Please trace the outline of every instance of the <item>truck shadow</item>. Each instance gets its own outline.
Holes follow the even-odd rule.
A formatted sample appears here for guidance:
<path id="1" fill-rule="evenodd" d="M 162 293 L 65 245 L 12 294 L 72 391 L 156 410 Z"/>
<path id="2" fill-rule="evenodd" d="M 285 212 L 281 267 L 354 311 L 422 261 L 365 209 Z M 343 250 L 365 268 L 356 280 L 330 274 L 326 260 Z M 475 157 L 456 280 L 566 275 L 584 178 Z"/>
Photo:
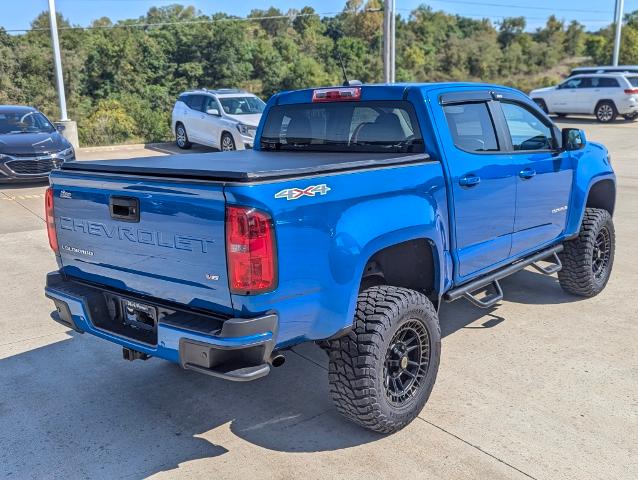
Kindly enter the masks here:
<path id="1" fill-rule="evenodd" d="M 144 478 L 154 473 L 173 470 L 186 461 L 223 456 L 244 442 L 277 452 L 317 452 L 344 449 L 376 441 L 383 437 L 348 423 L 338 415 L 329 397 L 327 377 L 327 357 L 319 348 L 311 344 L 301 346 L 288 353 L 286 365 L 260 380 L 244 384 L 227 382 L 183 370 L 172 364 L 156 359 L 145 362 L 123 362 L 117 346 L 89 336 L 70 333 L 68 339 L 0 359 L 0 473 L 11 474 L 12 478 L 45 477 L 54 472 L 61 477 L 105 478 L 125 477 Z M 552 278 L 525 271 L 503 282 L 507 301 L 533 304 L 571 301 Z M 506 319 L 491 311 L 480 310 L 463 300 L 441 308 L 442 336 L 448 336 L 462 328 L 476 329 L 502 327 Z"/>
<path id="2" fill-rule="evenodd" d="M 301 355 L 316 357 L 320 362 L 313 363 L 290 351 L 286 365 L 262 379 L 245 384 L 228 382 L 182 370 L 175 365 L 157 359 L 129 363 L 122 360 L 117 346 L 87 336 L 70 333 L 70 338 L 0 360 L 0 477 L 23 478 L 44 478 L 54 472 L 61 478 L 74 478 L 78 475 L 88 478 L 144 478 L 154 473 L 175 469 L 183 462 L 223 455 L 244 441 L 271 450 L 286 452 L 312 452 L 342 449 L 375 441 L 381 437 L 345 421 L 337 414 L 329 398 L 325 354 L 315 346 Z"/>

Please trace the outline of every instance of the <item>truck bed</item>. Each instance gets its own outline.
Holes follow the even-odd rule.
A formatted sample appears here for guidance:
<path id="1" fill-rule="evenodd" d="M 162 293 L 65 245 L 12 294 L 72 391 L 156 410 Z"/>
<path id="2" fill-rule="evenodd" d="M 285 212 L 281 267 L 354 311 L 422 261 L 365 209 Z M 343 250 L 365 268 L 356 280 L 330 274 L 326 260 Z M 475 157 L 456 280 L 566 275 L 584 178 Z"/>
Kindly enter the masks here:
<path id="1" fill-rule="evenodd" d="M 113 174 L 128 174 L 140 176 L 180 178 L 184 179 L 244 183 L 328 173 L 372 168 L 422 162 L 430 158 L 426 153 L 356 153 L 301 151 L 280 151 L 276 152 L 245 150 L 232 152 L 172 155 L 161 157 L 147 157 L 128 159 L 65 162 L 61 168 L 67 171 L 78 171 Z"/>

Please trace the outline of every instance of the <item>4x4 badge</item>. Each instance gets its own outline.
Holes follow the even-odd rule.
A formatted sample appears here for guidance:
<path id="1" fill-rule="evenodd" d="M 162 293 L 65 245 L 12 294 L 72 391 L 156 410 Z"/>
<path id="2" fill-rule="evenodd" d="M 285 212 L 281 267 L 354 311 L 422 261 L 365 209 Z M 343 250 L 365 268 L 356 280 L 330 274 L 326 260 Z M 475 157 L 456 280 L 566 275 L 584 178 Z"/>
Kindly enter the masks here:
<path id="1" fill-rule="evenodd" d="M 275 194 L 274 198 L 284 198 L 287 200 L 295 200 L 305 196 L 313 197 L 318 194 L 321 195 L 325 195 L 332 189 L 325 184 L 320 184 L 307 187 L 303 189 L 297 188 L 284 189 Z"/>

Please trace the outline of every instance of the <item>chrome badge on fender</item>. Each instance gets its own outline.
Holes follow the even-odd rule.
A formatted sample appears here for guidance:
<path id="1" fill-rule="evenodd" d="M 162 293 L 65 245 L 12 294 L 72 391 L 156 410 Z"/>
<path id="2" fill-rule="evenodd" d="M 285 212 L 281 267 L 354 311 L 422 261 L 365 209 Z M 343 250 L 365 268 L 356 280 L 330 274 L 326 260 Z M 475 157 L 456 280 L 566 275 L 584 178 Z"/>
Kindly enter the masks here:
<path id="1" fill-rule="evenodd" d="M 316 185 L 307 187 L 303 189 L 297 188 L 284 189 L 275 194 L 274 198 L 284 198 L 289 201 L 298 199 L 304 196 L 313 197 L 318 194 L 321 195 L 325 195 L 332 189 L 325 184 Z"/>

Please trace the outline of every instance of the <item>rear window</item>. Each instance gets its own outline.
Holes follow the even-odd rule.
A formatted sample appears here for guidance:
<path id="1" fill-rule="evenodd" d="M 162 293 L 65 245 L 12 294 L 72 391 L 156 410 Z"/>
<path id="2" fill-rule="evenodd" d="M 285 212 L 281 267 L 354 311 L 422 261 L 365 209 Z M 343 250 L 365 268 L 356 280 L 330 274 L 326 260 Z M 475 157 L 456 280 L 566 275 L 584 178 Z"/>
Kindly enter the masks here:
<path id="1" fill-rule="evenodd" d="M 454 143 L 459 149 L 470 152 L 481 152 L 498 151 L 499 148 L 492 120 L 486 104 L 484 103 L 467 103 L 469 104 L 450 105 L 443 108 Z"/>
<path id="2" fill-rule="evenodd" d="M 282 105 L 272 107 L 265 122 L 261 139 L 261 147 L 265 150 L 303 150 L 349 152 L 424 152 L 424 144 L 413 107 L 408 101 L 365 101 L 363 102 L 337 102 L 302 104 Z"/>
<path id="3" fill-rule="evenodd" d="M 626 77 L 629 82 L 630 83 L 632 87 L 638 87 L 638 76 L 634 77 Z"/>
<path id="4" fill-rule="evenodd" d="M 601 78 L 596 78 L 592 80 L 597 80 L 597 83 L 592 81 L 592 85 L 595 87 L 603 88 L 614 87 L 619 87 L 619 83 L 618 83 L 617 79 L 608 77 L 599 77 Z"/>

